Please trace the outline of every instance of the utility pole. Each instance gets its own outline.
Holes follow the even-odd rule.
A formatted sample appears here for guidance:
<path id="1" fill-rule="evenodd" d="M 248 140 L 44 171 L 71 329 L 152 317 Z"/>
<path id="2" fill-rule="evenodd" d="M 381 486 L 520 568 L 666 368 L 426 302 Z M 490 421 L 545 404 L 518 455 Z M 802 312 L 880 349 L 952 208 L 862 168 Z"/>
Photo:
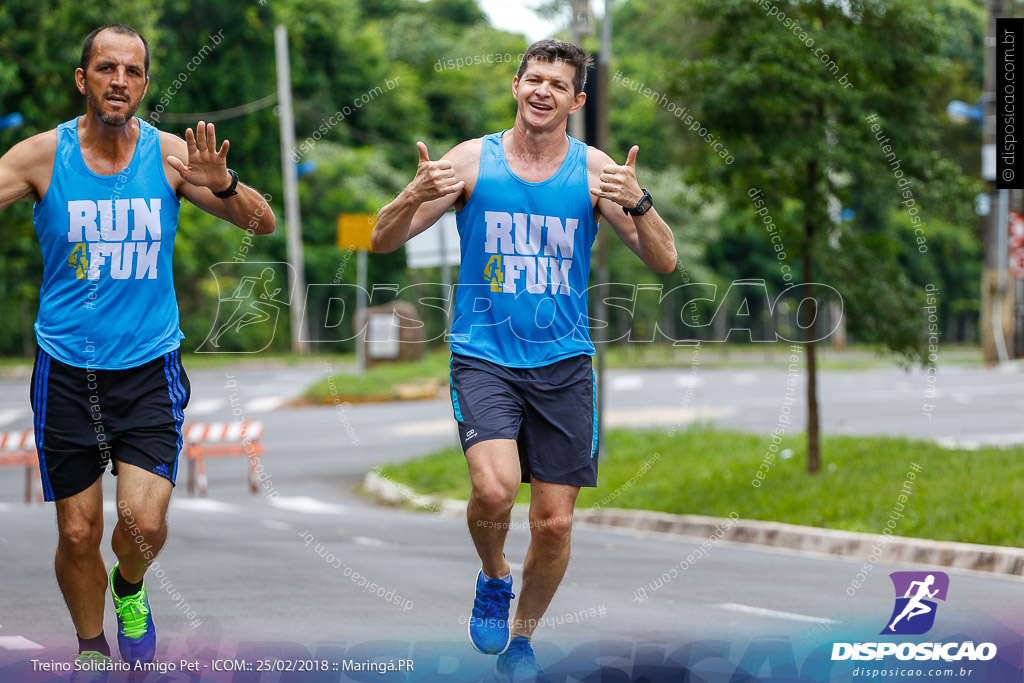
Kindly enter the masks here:
<path id="1" fill-rule="evenodd" d="M 274 32 L 281 142 L 281 151 L 284 197 L 287 251 L 289 266 L 291 350 L 296 353 L 308 353 L 308 343 L 304 341 L 301 327 L 305 297 L 304 263 L 297 183 L 298 179 L 296 164 L 293 157 L 295 140 L 287 30 L 284 25 L 277 25 Z"/>
<path id="2" fill-rule="evenodd" d="M 580 45 L 583 36 L 594 34 L 593 17 L 589 0 L 570 0 L 572 15 L 570 22 L 572 44 Z M 568 123 L 569 135 L 578 140 L 585 140 L 585 122 L 583 109 L 571 115 Z"/>
<path id="3" fill-rule="evenodd" d="M 603 325 L 595 330 L 597 353 L 597 364 L 596 373 L 597 378 L 598 442 L 604 444 L 606 393 L 604 378 L 608 315 L 608 307 L 606 301 L 607 292 L 604 288 L 610 281 L 608 242 L 608 231 L 611 226 L 605 225 L 598 233 L 597 277 L 599 297 L 596 303 L 596 317 Z M 597 132 L 595 146 L 599 149 L 607 151 L 609 144 L 609 68 L 611 49 L 612 13 L 612 0 L 604 0 L 604 16 L 601 28 L 601 47 L 597 62 L 597 112 Z"/>
<path id="4" fill-rule="evenodd" d="M 982 348 L 984 361 L 988 363 L 1004 362 L 1008 359 L 1005 322 L 1011 318 L 1006 313 L 1006 246 L 1008 191 L 997 189 L 996 176 L 997 111 L 996 92 L 997 20 L 1004 17 L 1004 0 L 988 0 L 988 26 L 985 39 L 985 55 L 983 149 L 982 175 L 986 182 L 991 208 L 987 216 L 984 243 L 985 254 L 982 280 L 981 329 Z"/>

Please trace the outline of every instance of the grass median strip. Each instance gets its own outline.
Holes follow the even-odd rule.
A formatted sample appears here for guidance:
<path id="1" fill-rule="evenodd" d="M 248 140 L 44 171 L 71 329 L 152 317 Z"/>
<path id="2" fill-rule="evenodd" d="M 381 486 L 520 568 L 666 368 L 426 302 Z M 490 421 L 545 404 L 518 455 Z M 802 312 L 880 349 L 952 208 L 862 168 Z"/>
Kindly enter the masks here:
<path id="1" fill-rule="evenodd" d="M 428 352 L 420 361 L 397 363 L 387 363 L 374 366 L 361 375 L 343 373 L 339 371 L 316 382 L 306 390 L 302 398 L 313 403 L 333 403 L 336 397 L 346 401 L 384 401 L 405 398 L 433 398 L 439 388 L 447 385 L 450 354 L 446 349 Z"/>
<path id="2" fill-rule="evenodd" d="M 643 431 L 609 430 L 602 450 L 599 488 L 581 491 L 578 508 L 612 507 L 725 517 L 735 510 L 743 518 L 880 534 L 890 520 L 895 519 L 893 535 L 1016 547 L 1024 547 L 1024 502 L 1016 488 L 1024 478 L 1024 447 L 970 451 L 947 451 L 930 442 L 888 437 L 824 436 L 822 472 L 810 476 L 806 471 L 805 436 L 791 435 L 778 445 L 779 453 L 769 459 L 769 436 L 700 428 L 670 435 L 660 430 Z M 381 474 L 423 493 L 466 500 L 471 489 L 464 456 L 457 446 L 400 464 L 381 468 Z M 757 472 L 768 465 L 759 487 L 752 484 Z M 529 486 L 521 487 L 519 502 L 529 501 Z M 907 479 L 915 462 L 920 470 L 913 479 Z M 780 455 L 788 448 L 794 452 L 788 459 Z"/>

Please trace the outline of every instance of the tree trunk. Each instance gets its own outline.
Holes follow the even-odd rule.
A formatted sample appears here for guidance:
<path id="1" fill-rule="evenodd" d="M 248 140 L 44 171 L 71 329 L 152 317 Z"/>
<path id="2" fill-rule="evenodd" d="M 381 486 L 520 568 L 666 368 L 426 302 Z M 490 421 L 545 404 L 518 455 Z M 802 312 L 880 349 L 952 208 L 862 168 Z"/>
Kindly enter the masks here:
<path id="1" fill-rule="evenodd" d="M 805 242 L 803 252 L 803 279 L 809 286 L 807 295 L 815 299 L 812 321 L 806 329 L 807 375 L 807 392 L 808 472 L 812 474 L 817 473 L 820 468 L 819 424 L 816 365 L 816 331 L 819 312 L 813 284 L 813 250 L 816 218 L 813 204 L 805 205 Z M 807 165 L 808 179 L 808 203 L 815 198 L 816 162 L 812 161 Z"/>

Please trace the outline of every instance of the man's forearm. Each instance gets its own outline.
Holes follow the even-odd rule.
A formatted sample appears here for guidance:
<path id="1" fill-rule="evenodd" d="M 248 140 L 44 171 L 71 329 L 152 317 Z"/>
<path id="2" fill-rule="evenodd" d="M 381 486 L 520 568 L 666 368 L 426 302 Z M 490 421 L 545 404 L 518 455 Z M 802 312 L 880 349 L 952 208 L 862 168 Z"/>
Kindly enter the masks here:
<path id="1" fill-rule="evenodd" d="M 646 265 L 657 272 L 662 273 L 672 272 L 676 265 L 677 254 L 674 242 L 674 236 L 670 228 L 654 209 L 643 215 L 633 217 L 637 230 L 638 243 L 642 258 Z"/>
<path id="2" fill-rule="evenodd" d="M 233 224 L 243 229 L 252 230 L 254 234 L 268 234 L 274 231 L 276 224 L 276 217 L 266 200 L 254 189 L 239 182 L 237 189 L 238 194 L 223 200 L 225 206 Z"/>
<path id="3" fill-rule="evenodd" d="M 421 203 L 412 198 L 406 189 L 402 191 L 394 200 L 380 210 L 376 223 L 371 236 L 371 246 L 374 252 L 383 253 L 393 252 L 407 241 L 413 218 Z"/>

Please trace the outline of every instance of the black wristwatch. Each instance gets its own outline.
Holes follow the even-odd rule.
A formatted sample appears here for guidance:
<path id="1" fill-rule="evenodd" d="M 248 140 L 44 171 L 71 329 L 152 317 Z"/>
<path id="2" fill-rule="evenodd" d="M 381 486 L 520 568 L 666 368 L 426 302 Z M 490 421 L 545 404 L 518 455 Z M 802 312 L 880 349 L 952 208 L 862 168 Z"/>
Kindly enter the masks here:
<path id="1" fill-rule="evenodd" d="M 653 200 L 648 190 L 642 188 L 643 195 L 636 207 L 632 208 L 622 207 L 624 213 L 634 216 L 645 215 L 653 206 Z"/>
<path id="2" fill-rule="evenodd" d="M 219 192 L 213 192 L 214 196 L 221 199 L 225 199 L 237 194 L 238 175 L 233 169 L 227 169 L 231 177 L 231 182 L 227 189 Z"/>

